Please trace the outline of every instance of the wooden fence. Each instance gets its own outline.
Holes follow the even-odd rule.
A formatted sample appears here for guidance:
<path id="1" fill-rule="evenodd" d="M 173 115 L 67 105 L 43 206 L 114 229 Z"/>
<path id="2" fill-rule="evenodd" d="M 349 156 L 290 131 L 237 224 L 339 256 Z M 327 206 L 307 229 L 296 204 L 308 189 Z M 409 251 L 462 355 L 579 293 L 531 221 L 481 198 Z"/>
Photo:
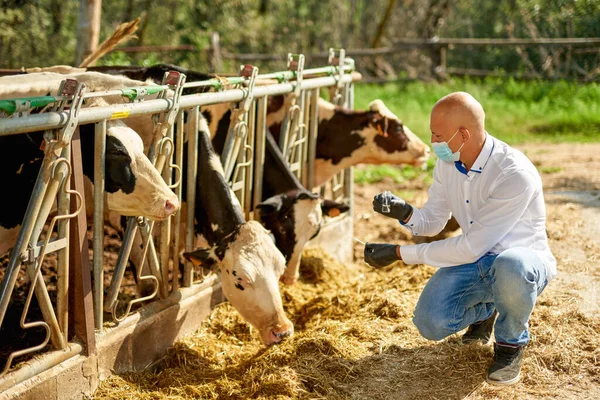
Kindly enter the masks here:
<path id="1" fill-rule="evenodd" d="M 492 75 L 513 76 L 526 79 L 544 78 L 548 79 L 567 78 L 591 81 L 600 79 L 600 38 L 540 38 L 536 39 L 498 38 L 435 38 L 428 39 L 397 39 L 393 47 L 346 49 L 346 55 L 355 59 L 359 71 L 363 74 L 365 82 L 376 82 L 400 79 L 417 79 L 430 78 L 443 79 L 450 75 L 471 76 L 488 76 Z M 221 48 L 218 33 L 212 35 L 210 48 L 199 49 L 192 45 L 124 47 L 115 49 L 126 52 L 157 52 L 192 51 L 205 53 L 212 71 L 223 72 L 224 64 L 248 63 L 258 66 L 262 69 L 278 69 L 285 65 L 287 54 L 249 54 L 233 53 Z M 448 59 L 451 51 L 477 48 L 481 50 L 494 47 L 506 47 L 515 49 L 522 61 L 523 68 L 515 72 L 476 69 L 450 65 Z M 305 53 L 307 65 L 321 64 L 328 59 L 329 52 Z M 540 53 L 539 62 L 531 61 L 526 50 L 538 48 Z M 576 56 L 585 56 L 593 61 L 583 66 L 578 64 Z M 428 61 L 423 64 L 423 55 Z M 560 69 L 551 66 L 560 64 Z"/>

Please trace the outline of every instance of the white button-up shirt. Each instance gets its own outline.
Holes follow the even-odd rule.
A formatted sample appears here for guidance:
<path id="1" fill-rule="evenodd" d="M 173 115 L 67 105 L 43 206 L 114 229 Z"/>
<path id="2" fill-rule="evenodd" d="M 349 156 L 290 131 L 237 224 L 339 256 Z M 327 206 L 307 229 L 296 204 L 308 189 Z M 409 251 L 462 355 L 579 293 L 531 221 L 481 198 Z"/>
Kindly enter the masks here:
<path id="1" fill-rule="evenodd" d="M 462 235 L 430 243 L 401 246 L 401 258 L 408 264 L 423 263 L 438 267 L 450 267 L 474 262 L 487 253 L 499 254 L 508 248 L 525 247 L 536 251 L 547 267 L 548 281 L 556 274 L 556 261 L 550 250 L 546 233 L 546 212 L 541 178 L 536 168 L 524 154 L 501 141 L 487 134 L 484 146 L 469 172 L 461 162 L 446 162 L 438 159 L 433 172 L 434 181 L 428 192 L 428 199 L 422 209 L 415 208 L 409 221 L 405 225 L 415 236 L 432 236 L 439 233 L 453 214 L 462 229 Z"/>

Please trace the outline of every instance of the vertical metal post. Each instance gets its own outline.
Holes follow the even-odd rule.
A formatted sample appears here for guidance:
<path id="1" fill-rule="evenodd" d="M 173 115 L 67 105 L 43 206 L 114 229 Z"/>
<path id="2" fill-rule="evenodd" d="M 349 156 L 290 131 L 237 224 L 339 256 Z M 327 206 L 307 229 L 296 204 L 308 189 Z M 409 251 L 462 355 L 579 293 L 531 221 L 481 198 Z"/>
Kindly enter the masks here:
<path id="1" fill-rule="evenodd" d="M 255 144 L 254 163 L 253 195 L 253 209 L 255 210 L 257 205 L 262 201 L 263 180 L 265 153 L 265 148 L 266 132 L 267 128 L 266 123 L 266 115 L 268 100 L 268 96 L 264 96 L 257 100 L 256 134 Z"/>
<path id="2" fill-rule="evenodd" d="M 163 297 L 169 293 L 169 266 L 171 235 L 171 216 L 165 220 L 161 222 L 160 237 L 160 269 L 162 273 L 162 281 L 163 287 L 160 291 Z M 162 171 L 162 176 L 166 184 L 170 187 L 172 179 L 172 173 L 171 166 L 174 155 L 174 150 L 172 147 L 165 161 Z M 169 144 L 169 147 L 173 142 L 173 126 L 171 125 L 166 133 L 167 137 L 171 139 L 171 141 L 163 144 L 164 145 Z"/>
<path id="3" fill-rule="evenodd" d="M 195 106 L 190 112 L 188 116 L 187 132 L 188 140 L 187 192 L 186 195 L 187 204 L 186 227 L 186 236 L 185 251 L 192 251 L 195 237 L 194 230 L 194 222 L 196 191 L 198 154 L 198 129 L 199 107 Z M 193 281 L 193 264 L 187 260 L 184 266 L 183 285 L 187 287 L 191 286 Z"/>
<path id="4" fill-rule="evenodd" d="M 310 122 L 308 125 L 308 149 L 307 164 L 308 166 L 304 184 L 308 190 L 312 191 L 314 187 L 314 180 L 315 168 L 314 164 L 316 156 L 316 149 L 318 130 L 319 119 L 318 110 L 319 89 L 313 89 L 311 98 L 310 99 L 310 107 L 309 111 L 310 117 Z"/>
<path id="5" fill-rule="evenodd" d="M 176 193 L 180 204 L 183 204 L 182 193 L 183 183 L 182 179 L 183 165 L 184 141 L 184 111 L 180 111 L 177 118 L 176 146 L 175 151 L 175 161 L 179 168 L 180 173 L 178 178 L 179 182 L 176 188 Z M 182 213 L 181 210 L 175 216 L 173 259 L 173 271 L 172 290 L 175 291 L 179 289 L 179 254 L 181 238 L 181 225 Z"/>
<path id="6" fill-rule="evenodd" d="M 56 303 L 59 327 L 66 343 L 68 340 L 68 320 L 69 310 L 68 306 L 69 278 L 69 228 L 70 220 L 68 219 L 60 219 L 57 224 L 58 238 L 66 238 L 66 247 L 57 251 L 57 298 Z M 65 215 L 69 214 L 70 204 L 70 196 L 68 192 L 70 185 L 70 179 L 64 179 L 63 184 L 63 190 L 59 191 L 57 202 L 58 210 L 58 215 Z M 62 151 L 62 155 L 70 164 L 71 155 L 71 143 Z M 83 208 L 81 212 L 86 212 Z"/>
<path id="7" fill-rule="evenodd" d="M 247 147 L 244 150 L 244 158 L 250 158 L 250 160 L 245 159 L 245 161 L 250 163 L 244 170 L 244 183 L 245 187 L 244 194 L 244 213 L 247 220 L 249 218 L 249 214 L 252 208 L 251 199 L 252 201 L 252 193 L 253 175 L 254 153 L 256 126 L 256 120 L 257 102 L 253 101 L 252 105 L 251 105 L 247 116 L 248 130 L 245 142 Z"/>
<path id="8" fill-rule="evenodd" d="M 95 328 L 101 332 L 103 323 L 103 305 L 104 275 L 103 271 L 104 235 L 104 212 L 105 164 L 106 142 L 106 119 L 95 124 L 94 178 L 94 202 L 93 225 L 93 267 L 94 285 L 93 289 L 94 307 L 94 314 Z"/>

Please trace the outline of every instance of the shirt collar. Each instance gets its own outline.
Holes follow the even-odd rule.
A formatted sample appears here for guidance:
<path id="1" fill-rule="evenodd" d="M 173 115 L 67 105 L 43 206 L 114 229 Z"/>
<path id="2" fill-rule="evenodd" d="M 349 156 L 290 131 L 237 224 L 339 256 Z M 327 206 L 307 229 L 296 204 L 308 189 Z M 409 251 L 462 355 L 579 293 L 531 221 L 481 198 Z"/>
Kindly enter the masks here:
<path id="1" fill-rule="evenodd" d="M 493 137 L 486 131 L 486 139 L 482 148 L 478 156 L 470 170 L 467 171 L 465 167 L 462 162 L 458 161 L 455 162 L 455 166 L 458 171 L 468 176 L 473 176 L 469 173 L 474 173 L 481 174 L 488 161 L 491 156 L 495 146 Z"/>

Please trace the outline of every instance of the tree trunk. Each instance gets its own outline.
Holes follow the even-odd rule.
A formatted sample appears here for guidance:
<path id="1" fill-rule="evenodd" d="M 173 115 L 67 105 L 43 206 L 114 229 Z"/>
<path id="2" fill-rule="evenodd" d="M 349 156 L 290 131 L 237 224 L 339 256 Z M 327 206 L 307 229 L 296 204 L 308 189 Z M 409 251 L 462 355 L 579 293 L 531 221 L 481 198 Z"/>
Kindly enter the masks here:
<path id="1" fill-rule="evenodd" d="M 96 50 L 99 41 L 101 9 L 102 0 L 80 0 L 80 7 L 77 38 L 77 44 L 75 64 L 73 65 L 79 65 L 83 59 Z"/>
<path id="2" fill-rule="evenodd" d="M 53 35 L 59 34 L 62 26 L 62 14 L 61 10 L 63 1 L 61 0 L 52 0 L 50 4 L 50 8 L 52 23 L 52 31 Z"/>
<path id="3" fill-rule="evenodd" d="M 380 46 L 383 38 L 385 28 L 389 21 L 392 14 L 393 9 L 396 3 L 396 0 L 389 0 L 388 5 L 384 14 L 379 24 L 378 29 L 371 46 L 372 48 L 376 48 Z"/>

